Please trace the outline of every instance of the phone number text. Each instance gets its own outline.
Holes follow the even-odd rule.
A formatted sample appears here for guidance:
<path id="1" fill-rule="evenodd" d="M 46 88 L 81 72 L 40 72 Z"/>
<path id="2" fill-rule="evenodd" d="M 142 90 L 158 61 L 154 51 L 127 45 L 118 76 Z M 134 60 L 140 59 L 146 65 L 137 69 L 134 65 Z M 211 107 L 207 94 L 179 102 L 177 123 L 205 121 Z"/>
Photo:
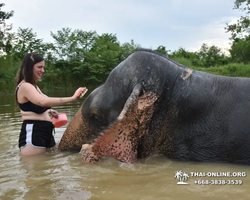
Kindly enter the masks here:
<path id="1" fill-rule="evenodd" d="M 195 183 L 197 185 L 242 185 L 243 183 L 243 181 L 241 180 L 196 180 Z"/>

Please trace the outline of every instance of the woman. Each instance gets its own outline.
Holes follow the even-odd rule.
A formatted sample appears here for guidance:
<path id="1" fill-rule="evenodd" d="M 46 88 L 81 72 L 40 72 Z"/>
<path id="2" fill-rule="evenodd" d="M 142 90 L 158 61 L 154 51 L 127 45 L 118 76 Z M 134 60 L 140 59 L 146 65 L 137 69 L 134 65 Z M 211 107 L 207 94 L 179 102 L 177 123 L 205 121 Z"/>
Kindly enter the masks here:
<path id="1" fill-rule="evenodd" d="M 30 53 L 25 56 L 23 60 L 20 68 L 16 76 L 16 102 L 20 108 L 23 121 L 21 131 L 19 137 L 19 142 L 20 154 L 24 156 L 40 154 L 45 152 L 46 148 L 50 148 L 55 146 L 55 142 L 53 134 L 54 126 L 51 121 L 49 114 L 50 114 L 54 117 L 58 118 L 58 113 L 49 108 L 54 106 L 58 106 L 66 104 L 75 101 L 79 99 L 79 94 L 83 93 L 86 89 L 85 87 L 81 87 L 76 90 L 73 96 L 69 97 L 60 98 L 56 98 L 48 97 L 42 93 L 38 86 L 36 85 L 36 81 L 41 79 L 44 72 L 45 63 L 43 56 L 36 53 Z"/>

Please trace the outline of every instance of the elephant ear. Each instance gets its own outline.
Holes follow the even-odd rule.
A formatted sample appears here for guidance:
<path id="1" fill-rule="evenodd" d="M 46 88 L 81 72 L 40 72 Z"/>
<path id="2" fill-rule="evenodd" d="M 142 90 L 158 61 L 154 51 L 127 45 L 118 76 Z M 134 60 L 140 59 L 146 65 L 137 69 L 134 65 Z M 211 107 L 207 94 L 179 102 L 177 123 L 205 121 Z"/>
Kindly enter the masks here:
<path id="1" fill-rule="evenodd" d="M 95 141 L 92 148 L 93 152 L 98 155 L 109 156 L 121 161 L 126 162 L 132 162 L 132 163 L 137 161 L 137 149 L 139 140 L 143 135 L 147 133 L 149 124 L 153 113 L 153 105 L 157 98 L 153 93 L 146 94 L 140 95 L 142 91 L 142 86 L 139 84 L 134 87 L 133 91 L 127 100 L 116 122 L 112 124 L 109 128 L 102 133 L 100 135 Z"/>

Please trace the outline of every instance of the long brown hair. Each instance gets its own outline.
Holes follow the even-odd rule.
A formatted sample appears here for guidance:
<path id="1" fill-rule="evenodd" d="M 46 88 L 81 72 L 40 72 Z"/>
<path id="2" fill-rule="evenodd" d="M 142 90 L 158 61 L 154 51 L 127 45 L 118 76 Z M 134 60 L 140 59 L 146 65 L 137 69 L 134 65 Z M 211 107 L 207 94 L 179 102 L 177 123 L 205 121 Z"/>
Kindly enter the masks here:
<path id="1" fill-rule="evenodd" d="M 15 83 L 17 87 L 21 81 L 24 80 L 29 83 L 36 86 L 36 83 L 33 74 L 33 67 L 35 64 L 44 60 L 43 56 L 37 53 L 28 53 L 23 59 L 20 67 L 17 73 L 15 79 Z M 16 95 L 16 102 L 18 105 L 17 98 L 17 92 Z"/>

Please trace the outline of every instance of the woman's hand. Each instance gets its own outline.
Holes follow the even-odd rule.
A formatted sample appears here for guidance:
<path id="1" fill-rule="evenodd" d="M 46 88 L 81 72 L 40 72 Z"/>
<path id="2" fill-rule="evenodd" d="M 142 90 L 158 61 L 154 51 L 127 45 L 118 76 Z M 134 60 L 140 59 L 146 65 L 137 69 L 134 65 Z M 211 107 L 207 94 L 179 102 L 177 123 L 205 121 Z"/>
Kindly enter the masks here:
<path id="1" fill-rule="evenodd" d="M 58 118 L 58 112 L 56 110 L 50 109 L 50 111 L 49 111 L 52 117 L 57 118 Z"/>
<path id="2" fill-rule="evenodd" d="M 85 87 L 81 87 L 77 89 L 72 97 L 74 101 L 78 100 L 83 92 L 88 88 Z"/>

